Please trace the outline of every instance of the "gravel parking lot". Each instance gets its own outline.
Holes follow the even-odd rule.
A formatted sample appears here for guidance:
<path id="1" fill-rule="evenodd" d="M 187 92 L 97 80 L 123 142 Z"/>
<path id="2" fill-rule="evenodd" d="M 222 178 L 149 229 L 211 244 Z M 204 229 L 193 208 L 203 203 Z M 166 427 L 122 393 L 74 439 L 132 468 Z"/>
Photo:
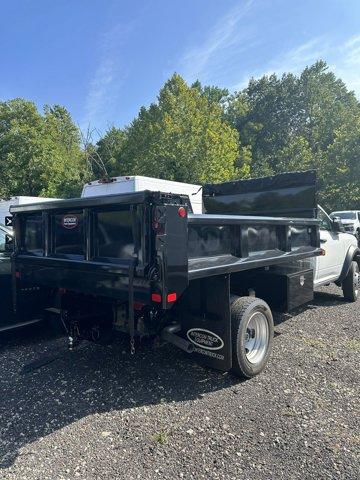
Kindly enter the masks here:
<path id="1" fill-rule="evenodd" d="M 1 337 L 0 350 L 1 377 L 0 382 L 0 480 L 21 479 L 177 479 L 356 479 L 360 478 L 360 438 L 359 379 L 360 339 L 359 304 L 349 304 L 342 300 L 340 288 L 328 287 L 318 292 L 309 309 L 277 325 L 274 352 L 265 372 L 252 380 L 241 382 L 230 374 L 222 374 L 195 365 L 181 352 L 169 345 L 155 349 L 143 345 L 132 358 L 128 352 L 128 342 L 120 341 L 106 347 L 85 343 L 76 351 L 63 355 L 59 359 L 28 374 L 20 373 L 24 365 L 44 355 L 54 354 L 65 345 L 65 339 L 40 329 L 28 330 Z"/>

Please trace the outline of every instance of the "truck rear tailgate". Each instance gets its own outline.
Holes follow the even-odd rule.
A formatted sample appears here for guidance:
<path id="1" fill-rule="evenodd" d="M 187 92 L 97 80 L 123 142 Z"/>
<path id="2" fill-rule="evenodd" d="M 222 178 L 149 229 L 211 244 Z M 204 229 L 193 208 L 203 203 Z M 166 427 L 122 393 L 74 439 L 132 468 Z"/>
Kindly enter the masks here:
<path id="1" fill-rule="evenodd" d="M 40 285 L 64 288 L 114 297 L 125 297 L 129 281 L 129 271 L 136 264 L 138 273 L 142 273 L 148 254 L 144 221 L 147 217 L 145 203 L 146 191 L 139 194 L 127 195 L 116 195 L 99 199 L 78 199 L 47 204 L 19 209 L 14 208 L 16 235 L 17 268 L 21 270 L 23 265 L 27 275 Z M 149 290 L 145 279 L 138 278 L 134 284 L 144 294 Z"/>

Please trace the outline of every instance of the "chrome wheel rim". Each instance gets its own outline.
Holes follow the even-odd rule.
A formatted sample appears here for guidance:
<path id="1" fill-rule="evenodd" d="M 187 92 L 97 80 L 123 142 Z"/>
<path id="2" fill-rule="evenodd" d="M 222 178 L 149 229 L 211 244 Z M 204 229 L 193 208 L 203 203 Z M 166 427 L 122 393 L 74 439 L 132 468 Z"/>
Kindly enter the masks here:
<path id="1" fill-rule="evenodd" d="M 269 342 L 269 335 L 270 335 L 267 317 L 261 312 L 257 311 L 252 314 L 249 319 L 247 325 L 244 346 L 247 360 L 253 364 L 257 364 L 262 361 L 266 354 Z"/>
<path id="2" fill-rule="evenodd" d="M 359 266 L 357 262 L 354 262 L 354 269 L 353 278 L 354 286 L 354 290 L 356 297 L 358 294 L 360 277 L 359 272 Z"/>

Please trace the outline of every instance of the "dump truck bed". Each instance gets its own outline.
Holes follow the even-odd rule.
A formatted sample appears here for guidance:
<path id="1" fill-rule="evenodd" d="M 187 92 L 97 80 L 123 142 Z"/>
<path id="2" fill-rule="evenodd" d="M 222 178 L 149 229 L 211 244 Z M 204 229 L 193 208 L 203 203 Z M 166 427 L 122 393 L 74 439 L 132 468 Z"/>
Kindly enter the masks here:
<path id="1" fill-rule="evenodd" d="M 137 193 L 57 201 L 45 204 L 12 207 L 16 240 L 14 261 L 16 276 L 24 282 L 50 288 L 68 289 L 76 292 L 126 300 L 128 296 L 130 276 L 135 300 L 151 304 L 154 292 L 159 295 L 164 308 L 168 308 L 167 295 L 171 292 L 180 297 L 191 280 L 206 277 L 275 265 L 312 256 L 319 254 L 318 221 L 311 219 L 210 214 L 195 215 L 191 213 L 191 206 L 187 196 L 145 191 Z"/>

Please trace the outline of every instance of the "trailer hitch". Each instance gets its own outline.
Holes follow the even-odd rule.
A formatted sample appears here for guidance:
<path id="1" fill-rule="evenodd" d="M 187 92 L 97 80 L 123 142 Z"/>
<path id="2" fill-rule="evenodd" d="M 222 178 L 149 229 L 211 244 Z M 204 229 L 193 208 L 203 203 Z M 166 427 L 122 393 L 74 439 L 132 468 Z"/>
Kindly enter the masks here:
<path id="1" fill-rule="evenodd" d="M 185 351 L 187 353 L 192 353 L 194 350 L 194 345 L 188 341 L 175 334 L 182 330 L 179 324 L 175 323 L 164 328 L 161 333 L 161 338 L 165 341 L 170 343 Z"/>

